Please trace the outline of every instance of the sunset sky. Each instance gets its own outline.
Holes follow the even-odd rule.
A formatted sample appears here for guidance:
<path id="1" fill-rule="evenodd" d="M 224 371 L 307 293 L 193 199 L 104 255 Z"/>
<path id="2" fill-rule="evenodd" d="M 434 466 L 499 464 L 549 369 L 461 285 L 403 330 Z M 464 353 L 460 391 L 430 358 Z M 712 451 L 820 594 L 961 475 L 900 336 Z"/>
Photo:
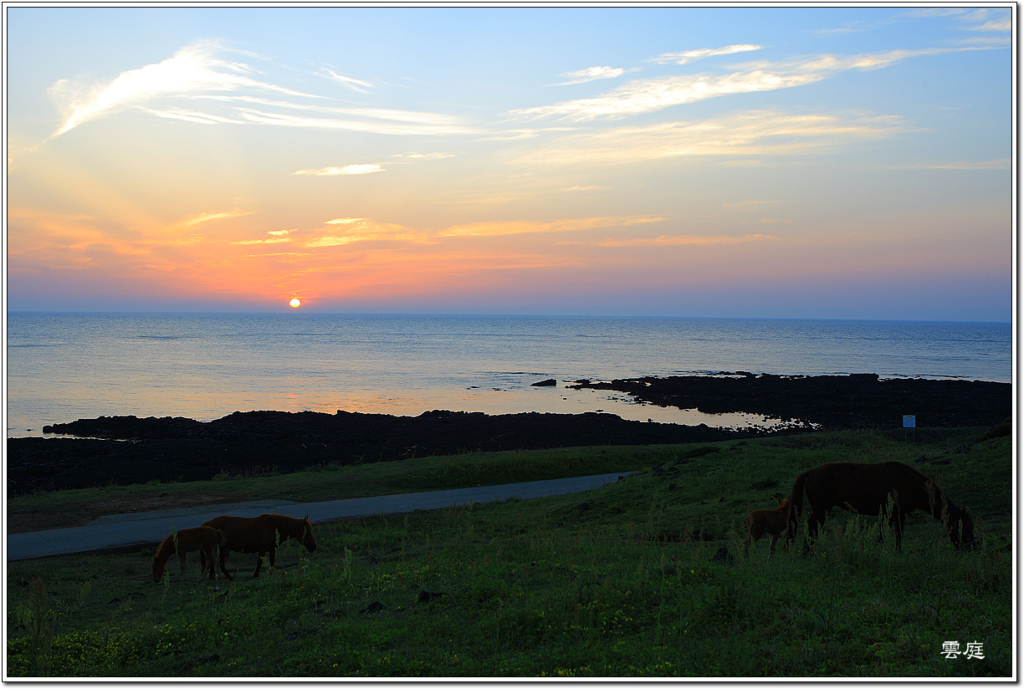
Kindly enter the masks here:
<path id="1" fill-rule="evenodd" d="M 1012 305 L 1014 207 L 1012 7 L 977 8 L 841 7 L 668 8 L 6 8 L 7 234 L 7 306 L 9 311 L 289 311 L 293 297 L 309 312 L 631 315 L 1009 321 Z"/>

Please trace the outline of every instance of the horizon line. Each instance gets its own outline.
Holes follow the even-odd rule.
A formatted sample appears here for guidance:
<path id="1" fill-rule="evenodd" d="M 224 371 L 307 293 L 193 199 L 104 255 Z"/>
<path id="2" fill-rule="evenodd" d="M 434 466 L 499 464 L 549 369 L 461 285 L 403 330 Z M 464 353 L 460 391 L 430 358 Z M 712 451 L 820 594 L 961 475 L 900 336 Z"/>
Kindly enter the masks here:
<path id="1" fill-rule="evenodd" d="M 857 318 L 797 316 L 743 316 L 600 314 L 551 314 L 471 312 L 467 313 L 423 312 L 339 311 L 307 311 L 305 315 L 322 316 L 416 317 L 427 318 L 463 318 L 610 319 L 687 320 L 750 320 L 795 321 L 858 322 L 987 324 L 1013 325 L 1013 319 L 1005 320 L 966 320 L 926 318 L 922 319 L 870 317 Z M 5 315 L 154 315 L 213 316 L 222 315 L 254 316 L 291 314 L 297 316 L 304 315 L 300 310 L 222 311 L 159 310 L 155 311 L 129 310 L 106 311 L 98 310 L 15 310 L 5 309 Z"/>

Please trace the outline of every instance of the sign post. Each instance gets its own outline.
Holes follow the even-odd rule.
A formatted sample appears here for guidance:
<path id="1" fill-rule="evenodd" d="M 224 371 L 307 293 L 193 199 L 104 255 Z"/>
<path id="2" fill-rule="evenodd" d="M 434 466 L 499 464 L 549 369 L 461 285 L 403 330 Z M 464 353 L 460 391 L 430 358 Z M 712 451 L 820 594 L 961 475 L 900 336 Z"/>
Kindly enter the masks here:
<path id="1" fill-rule="evenodd" d="M 905 442 L 907 442 L 907 437 L 908 429 L 911 429 L 916 443 L 916 415 L 903 415 L 903 424 L 905 431 Z"/>

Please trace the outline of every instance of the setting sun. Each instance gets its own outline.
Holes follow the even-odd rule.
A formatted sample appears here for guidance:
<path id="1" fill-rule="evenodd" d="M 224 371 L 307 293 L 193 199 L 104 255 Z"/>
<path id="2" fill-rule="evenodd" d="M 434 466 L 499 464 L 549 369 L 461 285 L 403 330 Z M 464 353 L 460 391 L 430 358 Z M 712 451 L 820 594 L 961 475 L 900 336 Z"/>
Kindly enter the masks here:
<path id="1" fill-rule="evenodd" d="M 289 305 L 293 308 L 297 308 L 301 305 L 301 301 L 297 298 L 292 298 L 289 303 Z"/>

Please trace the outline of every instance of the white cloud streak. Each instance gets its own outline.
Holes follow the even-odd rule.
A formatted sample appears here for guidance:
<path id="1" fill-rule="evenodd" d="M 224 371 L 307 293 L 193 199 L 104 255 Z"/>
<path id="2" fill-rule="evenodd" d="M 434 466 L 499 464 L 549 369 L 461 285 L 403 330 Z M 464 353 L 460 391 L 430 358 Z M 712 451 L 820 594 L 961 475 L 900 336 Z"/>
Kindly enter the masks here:
<path id="1" fill-rule="evenodd" d="M 1006 18 L 985 22 L 984 24 L 968 27 L 968 30 L 977 31 L 989 31 L 1010 32 L 1012 28 L 1011 18 L 1007 17 Z"/>
<path id="2" fill-rule="evenodd" d="M 291 90 L 260 82 L 247 76 L 253 71 L 244 64 L 224 61 L 213 56 L 219 49 L 218 43 L 206 41 L 182 48 L 173 57 L 158 63 L 122 73 L 104 88 L 84 94 L 79 93 L 67 80 L 59 80 L 50 90 L 52 96 L 62 102 L 69 114 L 54 136 L 58 136 L 89 120 L 141 104 L 148 100 L 165 96 L 177 96 L 206 91 L 234 91 L 245 88 L 269 91 L 298 96 L 309 96 Z"/>
<path id="3" fill-rule="evenodd" d="M 581 70 L 564 73 L 560 76 L 569 77 L 569 81 L 562 82 L 556 85 L 572 85 L 579 84 L 601 79 L 615 78 L 628 71 L 622 68 L 615 68 L 604 66 L 597 66 Z"/>
<path id="4" fill-rule="evenodd" d="M 183 222 L 183 226 L 190 227 L 207 221 L 234 218 L 252 214 L 252 211 L 244 211 L 239 209 L 235 209 L 231 211 L 214 213 L 203 213 L 189 218 Z"/>
<path id="5" fill-rule="evenodd" d="M 319 169 L 312 169 L 300 170 L 291 174 L 295 175 L 333 176 L 342 175 L 360 175 L 383 171 L 384 169 L 378 164 L 353 164 L 342 167 L 327 167 Z"/>
<path id="6" fill-rule="evenodd" d="M 774 156 L 834 152 L 841 146 L 860 141 L 884 139 L 910 129 L 903 120 L 891 116 L 812 114 L 792 115 L 775 111 L 747 111 L 701 121 L 675 121 L 637 127 L 624 126 L 606 130 L 569 135 L 552 141 L 518 157 L 515 162 L 526 167 L 628 164 L 676 157 L 699 156 Z"/>
<path id="7" fill-rule="evenodd" d="M 459 118 L 441 114 L 373 108 L 345 108 L 326 105 L 323 96 L 300 92 L 255 79 L 256 70 L 240 62 L 229 62 L 217 56 L 224 51 L 216 41 L 204 41 L 182 48 L 172 57 L 159 63 L 123 72 L 105 86 L 89 88 L 62 78 L 48 90 L 65 114 L 64 122 L 50 138 L 55 138 L 86 122 L 133 108 L 163 118 L 208 125 L 224 124 L 299 127 L 367 132 L 397 135 L 437 135 L 473 133 Z M 333 79 L 354 88 L 372 85 L 328 71 Z M 202 106 L 203 100 L 220 104 L 219 110 Z M 279 98 L 267 98 L 266 93 L 278 94 Z"/>
<path id="8" fill-rule="evenodd" d="M 528 119 L 555 118 L 566 121 L 576 122 L 649 113 L 673 106 L 728 95 L 776 90 L 806 85 L 829 78 L 843 71 L 854 69 L 865 71 L 883 68 L 913 57 L 974 49 L 970 47 L 941 49 L 901 50 L 848 56 L 818 55 L 777 62 L 761 61 L 736 66 L 734 72 L 722 75 L 700 74 L 635 80 L 598 97 L 574 100 L 552 105 L 513 110 L 511 116 Z"/>
<path id="9" fill-rule="evenodd" d="M 750 44 L 737 44 L 715 49 L 703 49 L 693 50 L 671 53 L 666 53 L 651 59 L 649 61 L 662 64 L 684 64 L 708 57 L 720 55 L 725 55 L 760 50 L 762 46 Z"/>
<path id="10" fill-rule="evenodd" d="M 334 70 L 325 69 L 330 79 L 338 82 L 347 87 L 360 93 L 368 93 L 367 89 L 372 88 L 373 84 L 368 82 L 337 74 Z"/>
<path id="11" fill-rule="evenodd" d="M 232 242 L 232 244 L 237 245 L 271 244 L 284 243 L 292 241 L 289 238 L 283 237 L 255 240 L 241 240 Z"/>

